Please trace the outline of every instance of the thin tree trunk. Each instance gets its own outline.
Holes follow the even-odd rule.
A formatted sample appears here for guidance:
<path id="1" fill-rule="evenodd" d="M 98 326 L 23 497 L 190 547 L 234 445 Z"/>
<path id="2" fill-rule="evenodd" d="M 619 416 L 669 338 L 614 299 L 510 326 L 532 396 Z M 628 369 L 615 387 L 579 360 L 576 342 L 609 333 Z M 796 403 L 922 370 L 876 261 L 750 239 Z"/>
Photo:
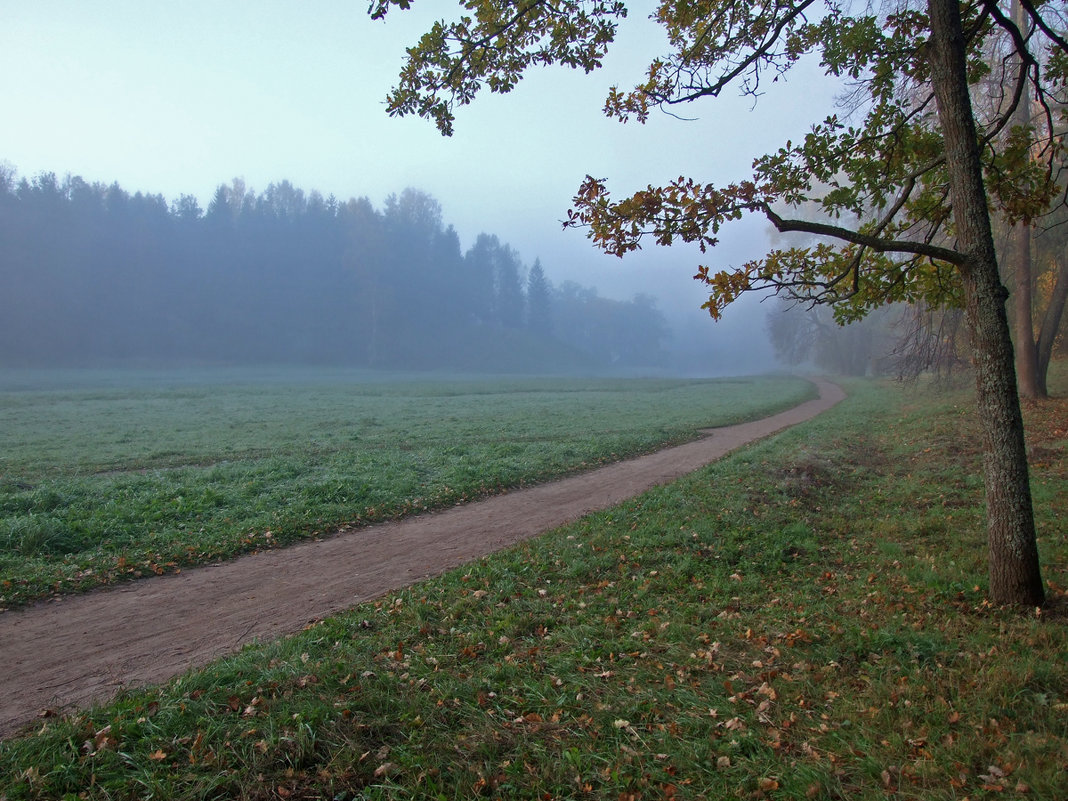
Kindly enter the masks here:
<path id="1" fill-rule="evenodd" d="M 983 432 L 984 462 L 989 558 L 990 599 L 1001 604 L 1041 605 L 1044 600 L 1038 557 L 1022 419 L 1014 367 L 1014 355 L 1005 306 L 1008 294 L 999 277 L 965 69 L 965 50 L 958 0 L 928 0 L 932 36 L 928 43 L 931 77 L 944 139 L 957 246 L 966 259 L 960 266 L 976 374 L 977 408 Z"/>
<path id="2" fill-rule="evenodd" d="M 1013 276 L 1014 339 L 1017 374 L 1021 396 L 1029 398 L 1046 398 L 1045 383 L 1038 367 L 1038 355 L 1034 332 L 1033 311 L 1031 225 L 1025 220 L 1017 223 L 1010 233 L 1009 265 Z M 1021 98 L 1013 115 L 1012 126 L 1027 127 L 1032 123 L 1029 98 L 1025 95 Z M 1014 20 L 1021 30 L 1027 30 L 1028 24 L 1027 16 L 1019 0 L 1013 0 L 1012 9 Z M 1021 59 L 1017 58 L 1017 70 L 1026 69 Z"/>
<path id="3" fill-rule="evenodd" d="M 1012 294 L 1014 309 L 1014 341 L 1016 365 L 1020 396 L 1030 398 L 1047 398 L 1039 368 L 1032 316 L 1033 306 L 1031 228 L 1026 222 L 1019 222 L 1012 228 L 1009 255 L 1010 267 L 1014 277 Z"/>
<path id="4" fill-rule="evenodd" d="M 1042 389 L 1048 394 L 1046 383 L 1046 379 L 1054 345 L 1068 297 L 1068 248 L 1066 248 L 1060 261 L 1055 285 L 1046 310 L 1038 340 L 1037 353 L 1039 377 L 1042 384 Z"/>

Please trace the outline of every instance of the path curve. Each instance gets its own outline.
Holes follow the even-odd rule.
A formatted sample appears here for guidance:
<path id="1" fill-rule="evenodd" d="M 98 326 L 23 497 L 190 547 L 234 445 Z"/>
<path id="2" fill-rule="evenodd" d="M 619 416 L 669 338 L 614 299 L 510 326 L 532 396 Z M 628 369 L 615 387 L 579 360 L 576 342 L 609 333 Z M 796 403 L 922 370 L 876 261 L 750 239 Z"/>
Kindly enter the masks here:
<path id="1" fill-rule="evenodd" d="M 785 412 L 753 422 L 705 431 L 702 439 L 560 480 L 437 512 L 281 549 L 246 556 L 221 564 L 115 586 L 111 589 L 39 603 L 23 610 L 0 614 L 0 738 L 11 736 L 41 715 L 108 699 L 121 688 L 158 683 L 234 651 L 254 639 L 265 640 L 295 632 L 309 623 L 496 551 L 685 475 L 748 443 L 814 417 L 840 401 L 845 393 L 835 384 L 816 379 L 820 396 Z"/>

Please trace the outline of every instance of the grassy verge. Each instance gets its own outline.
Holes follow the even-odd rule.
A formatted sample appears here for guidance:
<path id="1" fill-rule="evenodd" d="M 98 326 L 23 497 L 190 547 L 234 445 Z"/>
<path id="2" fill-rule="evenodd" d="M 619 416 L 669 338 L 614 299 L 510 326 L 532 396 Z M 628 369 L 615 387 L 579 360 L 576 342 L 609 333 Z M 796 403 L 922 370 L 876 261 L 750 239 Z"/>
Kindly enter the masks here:
<path id="1" fill-rule="evenodd" d="M 62 373 L 41 375 L 0 373 L 0 611 L 52 594 L 83 590 L 118 580 L 168 572 L 329 532 L 343 525 L 357 526 L 456 503 L 584 469 L 694 437 L 698 428 L 757 418 L 792 406 L 813 394 L 811 383 L 785 378 L 704 381 L 539 379 L 481 380 L 384 380 L 360 373 L 292 371 L 269 374 L 230 372 L 215 374 Z"/>
<path id="2" fill-rule="evenodd" d="M 1 798 L 314 798 L 907 799 L 1068 798 L 1068 551 L 1063 522 L 1068 514 L 1067 400 L 1027 408 L 1042 557 L 1051 600 L 1048 609 L 1021 612 L 991 607 L 984 599 L 985 554 L 977 441 L 969 397 L 855 383 L 849 399 L 831 412 L 672 484 L 510 550 L 311 627 L 299 636 L 253 648 L 157 689 L 127 694 L 109 706 L 41 723 L 36 734 L 0 744 Z"/>

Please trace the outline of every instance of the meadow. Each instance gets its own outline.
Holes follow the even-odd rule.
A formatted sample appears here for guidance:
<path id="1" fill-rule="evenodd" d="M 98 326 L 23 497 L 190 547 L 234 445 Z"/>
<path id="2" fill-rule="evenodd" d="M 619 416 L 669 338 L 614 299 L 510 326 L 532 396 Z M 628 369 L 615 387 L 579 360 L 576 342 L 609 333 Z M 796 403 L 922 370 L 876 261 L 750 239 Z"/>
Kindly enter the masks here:
<path id="1" fill-rule="evenodd" d="M 313 369 L 172 371 L 0 371 L 0 610 L 45 597 L 165 572 L 330 533 L 341 526 L 358 526 L 443 507 L 632 456 L 696 437 L 698 429 L 767 416 L 813 396 L 813 385 L 798 378 L 745 378 L 736 380 L 456 378 Z"/>
<path id="2" fill-rule="evenodd" d="M 814 420 L 738 451 L 678 481 L 477 562 L 381 598 L 284 640 L 257 645 L 163 686 L 125 693 L 108 705 L 40 721 L 28 735 L 0 743 L 0 798 L 179 799 L 703 799 L 1060 799 L 1068 797 L 1068 475 L 1068 382 L 1062 369 L 1055 386 L 1059 399 L 1025 406 L 1040 547 L 1049 600 L 1044 609 L 999 609 L 985 601 L 985 552 L 978 438 L 970 393 L 853 381 L 846 401 Z"/>

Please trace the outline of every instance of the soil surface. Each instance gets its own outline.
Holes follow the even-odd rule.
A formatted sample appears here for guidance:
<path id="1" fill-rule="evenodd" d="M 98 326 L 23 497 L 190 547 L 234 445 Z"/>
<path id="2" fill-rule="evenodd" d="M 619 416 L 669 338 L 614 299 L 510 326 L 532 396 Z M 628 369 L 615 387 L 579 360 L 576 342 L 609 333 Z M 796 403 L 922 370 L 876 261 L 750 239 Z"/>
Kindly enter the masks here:
<path id="1" fill-rule="evenodd" d="M 38 718 L 110 698 L 122 688 L 158 683 L 237 650 L 252 640 L 265 640 L 296 632 L 311 622 L 483 556 L 622 501 L 702 467 L 738 447 L 814 417 L 845 397 L 840 387 L 818 380 L 819 398 L 772 417 L 740 425 L 706 430 L 702 439 L 575 476 L 426 515 L 362 529 L 339 531 L 336 536 L 157 578 L 146 579 L 79 596 L 71 596 L 0 614 L 0 738 L 14 735 Z"/>

